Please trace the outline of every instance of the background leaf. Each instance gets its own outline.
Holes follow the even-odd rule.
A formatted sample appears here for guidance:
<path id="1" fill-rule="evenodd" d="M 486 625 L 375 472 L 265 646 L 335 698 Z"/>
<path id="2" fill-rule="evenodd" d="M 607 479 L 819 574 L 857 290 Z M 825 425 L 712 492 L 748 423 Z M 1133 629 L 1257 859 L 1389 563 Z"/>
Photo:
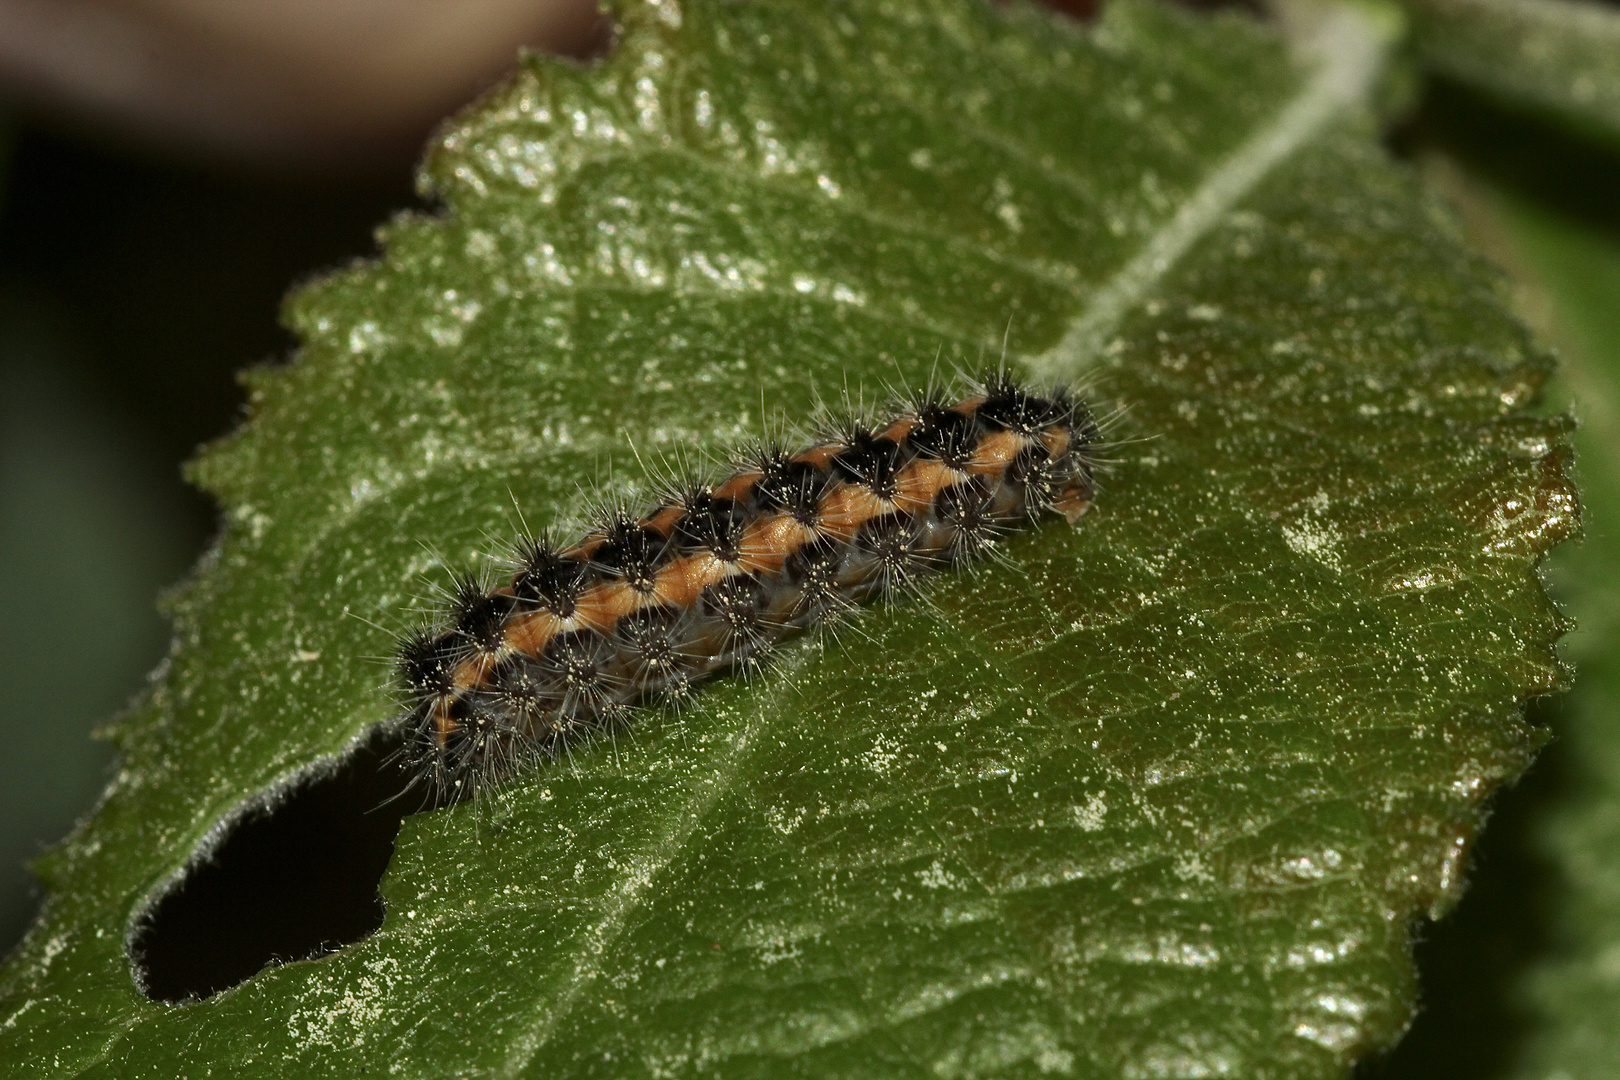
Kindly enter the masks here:
<path id="1" fill-rule="evenodd" d="M 1560 711 L 1561 758 L 1569 764 L 1564 798 L 1537 825 L 1538 849 L 1558 871 L 1560 888 L 1552 912 L 1552 954 L 1528 973 L 1524 997 L 1535 1026 L 1514 1074 L 1526 1077 L 1603 1075 L 1620 1052 L 1614 1020 L 1620 1016 L 1620 990 L 1614 974 L 1620 945 L 1620 783 L 1614 768 L 1620 760 L 1620 729 L 1614 722 L 1620 698 L 1620 623 L 1614 618 L 1620 596 L 1620 550 L 1615 523 L 1620 521 L 1620 310 L 1620 246 L 1612 239 L 1513 201 L 1502 200 L 1502 215 L 1525 259 L 1554 301 L 1568 368 L 1559 390 L 1577 401 L 1582 418 L 1583 485 L 1590 518 L 1588 541 L 1565 554 L 1555 566 L 1561 594 L 1568 597 L 1581 631 L 1571 638 L 1571 652 L 1582 676 Z"/>
<path id="2" fill-rule="evenodd" d="M 1498 984 L 1497 1000 L 1477 1001 L 1446 972 L 1428 994 L 1439 994 L 1438 1012 L 1472 1016 L 1494 1007 L 1517 1038 L 1467 1071 L 1447 1071 L 1443 1062 L 1456 1056 L 1440 1032 L 1419 1039 L 1436 1053 L 1416 1075 L 1529 1077 L 1606 1075 L 1615 1056 L 1615 1020 L 1620 1010 L 1612 973 L 1617 919 L 1613 841 L 1617 811 L 1614 741 L 1616 656 L 1620 656 L 1620 626 L 1616 622 L 1616 516 L 1620 514 L 1620 428 L 1620 320 L 1620 247 L 1613 229 L 1619 218 L 1581 218 L 1534 189 L 1451 169 L 1435 173 L 1466 211 L 1470 234 L 1520 282 L 1521 308 L 1560 350 L 1563 360 L 1549 396 L 1574 408 L 1583 421 L 1576 437 L 1582 460 L 1585 542 L 1560 550 L 1548 566 L 1554 588 L 1579 623 L 1568 644 L 1580 678 L 1548 711 L 1556 740 L 1525 788 L 1503 804 L 1505 835 L 1495 823 L 1482 855 L 1482 886 L 1498 900 L 1499 914 L 1475 909 L 1443 932 L 1473 931 L 1455 946 L 1475 954 L 1473 980 Z M 1550 159 L 1556 177 L 1569 175 L 1568 152 Z M 1510 949 L 1524 954 L 1518 965 L 1499 962 Z"/>
<path id="3" fill-rule="evenodd" d="M 1614 146 L 1620 146 L 1620 12 L 1608 4 L 1572 0 L 1406 0 L 1413 17 L 1415 46 L 1426 68 L 1493 95 L 1505 103 L 1542 112 Z"/>
<path id="4" fill-rule="evenodd" d="M 174 1075 L 176 1061 L 237 1074 L 562 1075 L 1332 1075 L 1400 1030 L 1410 1012 L 1409 920 L 1450 903 L 1487 796 L 1536 746 L 1520 702 L 1555 685 L 1557 619 L 1531 569 L 1574 522 L 1564 426 L 1526 412 L 1547 367 L 1411 178 L 1385 160 L 1364 117 L 1384 47 L 1359 15 L 1337 14 L 1299 62 L 1254 24 L 1120 2 L 1093 31 L 965 3 L 818 8 L 663 3 L 628 6 L 615 54 L 587 71 L 536 63 L 447 130 L 425 171 L 448 215 L 391 226 L 387 258 L 305 289 L 290 310 L 306 346 L 295 365 L 254 375 L 254 421 L 197 467 L 232 528 L 174 608 L 179 635 L 164 679 L 117 735 L 125 764 L 94 820 L 43 866 L 54 897 L 0 982 L 0 1040 L 48 1074 Z M 242 815 L 390 714 L 383 674 L 360 658 L 387 653 L 430 570 L 472 566 L 516 499 L 532 522 L 562 516 L 632 436 L 643 450 L 734 445 L 769 411 L 801 416 L 819 391 L 923 378 L 936 360 L 993 356 L 1011 319 L 1014 354 L 1043 374 L 1103 371 L 1103 393 L 1129 408 L 1108 492 L 1082 528 L 1045 527 L 1012 546 L 1016 567 L 939 583 L 929 606 L 872 613 L 852 646 L 795 645 L 777 678 L 715 686 L 694 711 L 530 777 L 482 821 L 467 807 L 408 819 L 384 886 L 388 918 L 375 936 L 334 956 L 273 967 L 209 1002 L 170 1007 L 144 1000 L 129 977 L 123 937 L 144 904 Z"/>

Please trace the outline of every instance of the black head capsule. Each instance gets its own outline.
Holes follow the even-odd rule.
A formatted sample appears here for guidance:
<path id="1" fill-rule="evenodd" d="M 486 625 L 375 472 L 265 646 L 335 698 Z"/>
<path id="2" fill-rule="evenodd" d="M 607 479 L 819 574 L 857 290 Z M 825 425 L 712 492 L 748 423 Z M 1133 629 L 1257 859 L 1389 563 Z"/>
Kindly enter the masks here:
<path id="1" fill-rule="evenodd" d="M 674 527 L 675 541 L 683 551 L 707 550 L 724 562 L 734 562 L 739 558 L 741 538 L 748 519 L 746 507 L 734 500 L 716 497 L 707 488 L 691 492 L 682 502 L 685 511 Z"/>
<path id="2" fill-rule="evenodd" d="M 761 475 L 753 489 L 755 502 L 760 511 L 786 513 L 802 524 L 813 525 L 817 519 L 821 500 L 831 478 L 826 473 L 807 462 L 794 460 L 783 452 L 771 450 L 754 463 Z"/>
<path id="3" fill-rule="evenodd" d="M 441 780 L 441 792 L 454 798 L 474 795 L 508 775 L 521 760 L 524 753 L 521 733 L 513 727 L 510 716 L 489 693 L 459 698 L 449 709 L 450 726 L 439 732 L 438 760 L 446 783 Z"/>
<path id="4" fill-rule="evenodd" d="M 425 701 L 416 706 L 405 718 L 405 752 L 407 758 L 418 771 L 427 773 L 429 780 L 442 788 L 442 778 L 439 774 L 443 763 L 443 751 L 437 714 L 438 710 L 435 704 Z"/>
<path id="5" fill-rule="evenodd" d="M 591 566 L 604 575 L 621 578 L 639 592 L 650 593 L 654 588 L 658 570 L 665 556 L 670 541 L 657 532 L 626 516 L 615 516 L 603 530 L 604 540 L 591 555 Z"/>
<path id="6" fill-rule="evenodd" d="M 447 713 L 449 723 L 436 726 L 435 733 L 441 756 L 454 768 L 462 767 L 483 743 L 489 727 L 487 715 L 477 707 L 472 699 L 464 696 L 452 702 Z"/>
<path id="7" fill-rule="evenodd" d="M 457 584 L 451 608 L 455 636 L 462 647 L 478 654 L 492 655 L 501 651 L 504 644 L 505 621 L 514 606 L 513 597 L 487 593 L 477 579 L 462 578 Z"/>
<path id="8" fill-rule="evenodd" d="M 832 459 L 832 468 L 835 473 L 845 479 L 865 486 L 881 499 L 892 500 L 898 492 L 897 479 L 903 459 L 900 445 L 892 440 L 863 429 L 856 429 L 847 433 L 844 439 L 845 448 Z"/>

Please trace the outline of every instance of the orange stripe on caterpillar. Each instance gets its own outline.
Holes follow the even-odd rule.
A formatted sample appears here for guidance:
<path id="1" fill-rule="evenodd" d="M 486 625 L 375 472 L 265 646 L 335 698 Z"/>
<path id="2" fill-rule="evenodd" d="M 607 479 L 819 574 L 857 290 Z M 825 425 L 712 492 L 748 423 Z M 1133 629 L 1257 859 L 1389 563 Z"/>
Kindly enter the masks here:
<path id="1" fill-rule="evenodd" d="M 717 483 L 692 485 L 640 518 L 615 513 L 568 549 L 525 540 L 511 581 L 487 592 L 463 581 L 447 619 L 402 643 L 399 662 L 415 756 L 424 776 L 448 797 L 504 778 L 523 763 L 622 722 L 631 706 L 661 694 L 684 694 L 694 683 L 726 669 L 760 661 L 787 635 L 835 619 L 871 595 L 898 592 L 926 575 L 983 557 L 1004 531 L 1052 511 L 1073 522 L 1091 505 L 1098 431 L 1089 409 L 1062 390 L 1040 395 L 998 375 L 953 402 L 923 394 L 881 426 L 846 425 L 835 434 L 794 452 L 759 450 Z"/>

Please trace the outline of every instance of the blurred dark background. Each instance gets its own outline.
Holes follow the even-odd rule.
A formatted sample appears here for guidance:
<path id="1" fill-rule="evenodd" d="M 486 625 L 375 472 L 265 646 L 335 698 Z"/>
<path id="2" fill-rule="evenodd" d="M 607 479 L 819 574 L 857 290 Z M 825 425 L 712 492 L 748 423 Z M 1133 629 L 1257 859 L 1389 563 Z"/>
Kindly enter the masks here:
<path id="1" fill-rule="evenodd" d="M 22 121 L 9 132 L 0 220 L 0 682 L 8 688 L 0 707 L 0 821 L 0 948 L 9 949 L 33 914 L 33 891 L 20 863 L 63 835 L 105 784 L 112 750 L 86 733 L 121 710 L 165 652 L 167 628 L 155 605 L 160 588 L 180 580 L 216 528 L 212 503 L 180 479 L 179 465 L 203 442 L 226 433 L 241 407 L 234 371 L 285 356 L 293 343 L 276 322 L 277 305 L 288 285 L 313 270 L 368 253 L 372 226 L 411 200 L 407 172 L 348 183 L 253 179 L 117 151 L 62 128 Z"/>
<path id="2" fill-rule="evenodd" d="M 180 463 L 234 425 L 243 402 L 234 374 L 247 365 L 283 362 L 295 344 L 276 321 L 280 298 L 303 277 L 374 252 L 372 228 L 415 201 L 410 171 L 434 123 L 498 78 L 521 45 L 586 57 L 607 42 L 590 0 L 472 0 L 460 6 L 425 0 L 300 0 L 278 6 L 275 26 L 223 14 L 215 0 L 0 0 L 0 686 L 0 953 L 23 935 L 40 899 L 23 862 L 62 837 L 93 804 L 113 765 L 109 746 L 88 734 L 124 708 L 166 651 L 167 626 L 153 599 L 184 575 L 215 532 L 215 508 L 180 479 Z M 1474 884 L 1455 917 L 1425 932 L 1419 956 L 1430 1007 L 1397 1053 L 1361 1069 L 1366 1076 L 1487 1078 L 1498 1074 L 1517 1031 L 1508 985 L 1541 945 L 1538 922 L 1551 874 L 1528 850 L 1525 824 L 1557 789 L 1561 765 L 1556 748 L 1520 787 L 1506 794 L 1480 848 Z M 1431 86 L 1393 144 L 1405 156 L 1441 151 L 1500 184 L 1620 234 L 1620 201 L 1611 196 L 1616 159 L 1446 84 Z M 1052 5 L 1084 18 L 1092 0 L 1055 0 Z M 1556 701 L 1539 710 L 1555 723 Z M 452 27 L 434 23 L 453 7 Z"/>
<path id="3" fill-rule="evenodd" d="M 243 399 L 234 374 L 248 365 L 283 362 L 295 344 L 277 321 L 281 297 L 302 278 L 374 252 L 373 228 L 414 204 L 412 164 L 435 124 L 498 79 L 525 45 L 581 57 L 603 47 L 606 31 L 590 0 L 287 0 L 273 4 L 219 4 L 211 0 L 0 0 L 0 686 L 0 938 L 0 954 L 11 949 L 33 917 L 40 896 L 23 863 L 62 837 L 93 804 L 112 768 L 112 748 L 89 733 L 124 709 L 166 651 L 167 626 L 155 603 L 161 589 L 180 581 L 216 530 L 214 506 L 180 478 L 180 463 L 235 424 Z"/>

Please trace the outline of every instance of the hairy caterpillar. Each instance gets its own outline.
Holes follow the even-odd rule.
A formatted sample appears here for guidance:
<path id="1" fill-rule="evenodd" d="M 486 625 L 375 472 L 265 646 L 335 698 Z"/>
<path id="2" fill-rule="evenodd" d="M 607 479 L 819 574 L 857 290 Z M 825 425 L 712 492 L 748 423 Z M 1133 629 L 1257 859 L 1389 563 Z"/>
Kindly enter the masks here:
<path id="1" fill-rule="evenodd" d="M 1073 523 L 1091 505 L 1098 427 L 1088 407 L 1061 388 L 1040 396 L 1000 373 L 986 378 L 954 401 L 934 391 L 915 394 L 883 425 L 846 420 L 801 450 L 769 445 L 752 449 L 719 482 L 679 484 L 645 516 L 609 511 L 578 543 L 562 548 L 543 536 L 519 541 L 512 577 L 494 590 L 463 578 L 444 617 L 402 642 L 397 662 L 406 697 L 409 751 L 421 777 L 449 800 L 505 777 L 530 759 L 547 756 L 624 721 L 638 702 L 661 696 L 679 698 L 708 676 L 761 662 L 785 636 L 838 618 L 868 597 L 896 593 L 928 574 L 982 560 L 1005 530 L 1053 511 Z"/>

